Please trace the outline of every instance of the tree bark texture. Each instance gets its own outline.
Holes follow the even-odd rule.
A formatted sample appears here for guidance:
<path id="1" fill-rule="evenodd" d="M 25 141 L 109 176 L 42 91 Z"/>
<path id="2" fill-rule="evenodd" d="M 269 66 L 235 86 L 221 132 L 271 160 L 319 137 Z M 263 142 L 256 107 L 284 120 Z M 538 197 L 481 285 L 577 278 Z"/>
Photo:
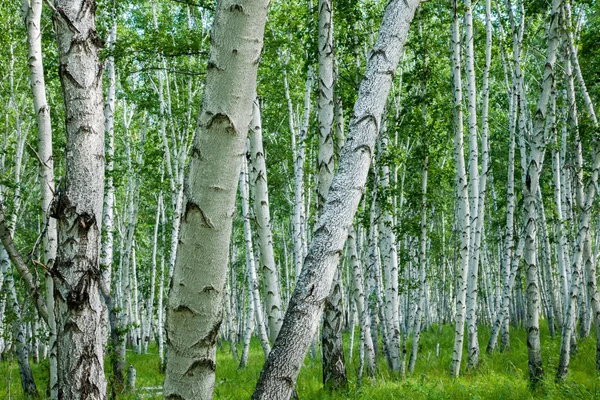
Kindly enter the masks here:
<path id="1" fill-rule="evenodd" d="M 94 1 L 55 0 L 54 24 L 56 31 L 59 59 L 59 73 L 63 90 L 66 118 L 66 155 L 64 185 L 58 188 L 58 198 L 53 208 L 53 216 L 58 220 L 58 248 L 56 262 L 53 270 L 55 309 L 57 329 L 58 379 L 58 399 L 106 399 L 106 383 L 104 375 L 102 324 L 101 318 L 103 305 L 100 295 L 101 270 L 99 264 L 103 194 L 104 190 L 104 127 L 102 81 L 102 67 L 98 57 L 102 42 L 96 33 L 95 20 L 96 5 Z"/>
<path id="2" fill-rule="evenodd" d="M 385 104 L 414 13 L 420 2 L 414 0 L 406 2 L 393 0 L 388 3 L 374 48 L 370 55 L 350 124 L 348 138 L 341 155 L 339 168 L 333 179 L 331 187 L 307 255 L 279 335 L 259 378 L 253 399 L 290 399 L 304 357 L 317 328 L 323 303 L 329 293 L 335 272 L 365 184 L 374 149 L 375 141 L 380 129 L 381 118 Z"/>
<path id="3" fill-rule="evenodd" d="M 244 156 L 247 131 L 252 115 L 252 103 L 255 97 L 257 68 L 261 53 L 268 5 L 268 1 L 218 1 L 214 19 L 210 52 L 201 110 L 191 152 L 190 164 L 185 183 L 185 196 L 177 256 L 170 290 L 166 324 L 168 356 L 163 395 L 167 399 L 211 399 L 214 389 L 216 361 L 216 340 L 222 320 L 222 298 L 226 282 L 228 253 L 240 167 Z"/>

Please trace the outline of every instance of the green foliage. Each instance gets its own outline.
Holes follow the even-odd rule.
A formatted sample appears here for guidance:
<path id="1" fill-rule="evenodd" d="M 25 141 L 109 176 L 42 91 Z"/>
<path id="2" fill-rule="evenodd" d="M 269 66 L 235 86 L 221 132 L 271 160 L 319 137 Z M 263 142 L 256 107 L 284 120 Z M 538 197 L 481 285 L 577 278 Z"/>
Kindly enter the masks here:
<path id="1" fill-rule="evenodd" d="M 321 360 L 306 358 L 297 383 L 297 391 L 300 399 L 360 399 L 369 400 L 397 398 L 416 399 L 500 399 L 504 400 L 541 399 L 591 399 L 600 397 L 600 384 L 595 372 L 595 338 L 590 337 L 579 341 L 579 353 L 572 358 L 568 380 L 562 384 L 556 384 L 553 379 L 558 359 L 560 338 L 550 339 L 546 324 L 542 324 L 542 353 L 546 375 L 543 385 L 534 392 L 528 387 L 526 332 L 522 329 L 511 329 L 511 352 L 485 355 L 485 345 L 489 336 L 489 327 L 479 327 L 479 342 L 483 346 L 480 366 L 475 370 L 466 371 L 464 375 L 457 379 L 450 378 L 448 370 L 452 354 L 454 330 L 452 326 L 444 326 L 441 332 L 434 326 L 423 332 L 420 343 L 421 348 L 414 373 L 402 379 L 396 377 L 389 371 L 383 358 L 378 359 L 379 374 L 374 381 L 364 377 L 363 387 L 357 387 L 358 356 L 358 329 L 355 334 L 355 345 L 352 361 L 347 364 L 350 385 L 348 391 L 331 393 L 322 388 Z M 214 399 L 248 399 L 252 393 L 264 361 L 263 353 L 258 339 L 254 338 L 251 344 L 248 366 L 243 370 L 238 369 L 239 362 L 231 357 L 228 343 L 221 342 L 217 350 L 217 372 Z M 148 354 L 127 353 L 128 363 L 137 369 L 137 393 L 119 396 L 120 399 L 161 399 L 163 376 L 159 371 L 159 361 L 156 347 L 151 346 Z M 16 361 L 9 359 L 0 363 L 0 397 L 7 398 L 9 387 L 13 399 L 20 399 L 21 389 Z M 47 363 L 31 364 L 39 388 L 45 387 L 48 372 Z M 344 337 L 346 355 L 348 352 L 349 332 Z M 436 358 L 436 346 L 439 342 L 441 355 Z M 105 369 L 110 370 L 107 362 Z"/>

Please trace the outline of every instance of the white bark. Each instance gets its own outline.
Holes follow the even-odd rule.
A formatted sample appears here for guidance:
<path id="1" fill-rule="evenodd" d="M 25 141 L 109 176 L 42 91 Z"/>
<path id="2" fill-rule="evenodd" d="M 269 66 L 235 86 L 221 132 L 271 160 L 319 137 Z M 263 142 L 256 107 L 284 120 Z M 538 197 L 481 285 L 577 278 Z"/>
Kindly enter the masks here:
<path id="1" fill-rule="evenodd" d="M 537 215 L 536 198 L 542 166 L 544 149 L 544 131 L 546 120 L 546 114 L 551 92 L 554 86 L 554 67 L 559 39 L 558 30 L 560 0 L 553 0 L 547 47 L 545 68 L 533 125 L 533 131 L 528 144 L 527 164 L 525 168 L 526 173 L 524 185 L 525 233 L 526 237 L 524 255 L 526 267 L 527 299 L 526 325 L 528 336 L 527 340 L 530 377 L 532 383 L 537 384 L 543 376 L 540 342 L 539 319 L 539 287 L 537 253 Z M 521 96 L 525 96 L 525 91 L 522 86 Z M 527 112 L 526 108 L 522 107 L 521 113 Z"/>
<path id="2" fill-rule="evenodd" d="M 288 399 L 292 392 L 304 357 L 317 328 L 323 301 L 328 296 L 339 259 L 362 194 L 374 148 L 375 140 L 379 132 L 382 114 L 412 18 L 418 5 L 416 0 L 406 2 L 392 0 L 388 4 L 380 29 L 379 37 L 370 56 L 354 109 L 347 140 L 341 155 L 339 168 L 333 179 L 330 191 L 307 255 L 279 335 L 260 376 L 252 399 Z"/>
<path id="3" fill-rule="evenodd" d="M 419 251 L 419 296 L 417 304 L 417 308 L 415 318 L 414 331 L 411 355 L 408 368 L 409 373 L 413 373 L 416 362 L 423 322 L 423 315 L 428 313 L 425 309 L 425 304 L 427 277 L 426 273 L 427 263 L 427 194 L 428 166 L 429 160 L 427 155 L 423 162 L 422 182 L 421 217 L 420 227 L 421 233 Z"/>
<path id="4" fill-rule="evenodd" d="M 94 7 L 89 3 L 70 0 L 55 0 L 54 23 L 58 47 L 59 71 L 64 95 L 66 127 L 66 155 L 64 187 L 58 189 L 58 197 L 53 212 L 58 221 L 58 248 L 55 266 L 53 270 L 55 307 L 57 327 L 58 397 L 64 399 L 106 399 L 106 392 L 101 314 L 103 306 L 100 296 L 101 273 L 99 265 L 102 207 L 104 188 L 104 126 L 102 84 L 102 67 L 99 61 L 98 54 L 101 42 L 96 33 Z"/>
<path id="5" fill-rule="evenodd" d="M 262 304 L 259 291 L 259 285 L 255 262 L 255 257 L 253 248 L 250 218 L 248 171 L 246 159 L 243 159 L 240 177 L 240 189 L 242 204 L 242 215 L 244 222 L 244 236 L 246 244 L 247 260 L 247 270 L 248 288 L 252 293 L 252 297 L 254 304 L 255 314 L 258 326 L 259 336 L 265 357 L 268 357 L 270 350 L 270 346 L 266 329 L 262 308 Z"/>
<path id="6" fill-rule="evenodd" d="M 46 232 L 43 238 L 43 263 L 51 269 L 55 261 L 57 248 L 57 229 L 56 220 L 50 217 L 50 209 L 54 194 L 54 174 L 52 150 L 52 129 L 49 108 L 46 97 L 41 40 L 41 24 L 42 0 L 33 0 L 31 1 L 23 1 L 23 8 L 27 30 L 28 52 L 28 63 L 30 70 L 30 80 L 37 125 L 38 137 L 39 176 L 41 200 L 41 211 L 43 228 Z M 58 398 L 57 385 L 58 380 L 57 373 L 56 324 L 54 313 L 54 286 L 51 274 L 47 272 L 45 277 L 46 289 L 46 308 L 51 311 L 47 314 L 49 357 L 49 378 L 50 398 L 54 400 Z"/>
<path id="7" fill-rule="evenodd" d="M 164 388 L 164 397 L 199 400 L 212 398 L 215 380 L 216 356 L 216 341 L 222 319 L 222 298 L 227 272 L 227 261 L 236 191 L 256 87 L 256 72 L 262 46 L 268 1 L 254 2 L 244 0 L 235 2 L 226 1 L 218 2 L 215 13 L 203 100 L 195 136 L 192 147 L 190 164 L 186 179 L 186 189 L 179 243 L 167 309 L 167 343 L 169 351 Z"/>
<path id="8" fill-rule="evenodd" d="M 152 259 L 152 268 L 150 286 L 150 295 L 147 302 L 146 311 L 147 312 L 146 319 L 146 325 L 144 330 L 145 334 L 143 337 L 143 352 L 146 354 L 152 333 L 152 326 L 155 294 L 156 282 L 158 237 L 161 212 L 163 205 L 163 196 L 161 191 L 158 198 L 153 238 Z M 158 329 L 163 329 L 159 324 Z"/>
<path id="9" fill-rule="evenodd" d="M 404 364 L 400 354 L 400 333 L 399 310 L 398 285 L 398 258 L 396 244 L 396 238 L 393 229 L 393 217 L 385 207 L 379 225 L 379 231 L 382 237 L 380 246 L 382 255 L 383 267 L 385 278 L 385 310 L 388 338 L 388 350 L 390 355 L 392 371 L 399 372 L 403 375 Z M 383 190 L 389 189 L 389 167 L 384 164 L 381 167 L 381 186 Z M 381 147 L 380 151 L 385 152 L 387 147 L 388 139 L 384 136 L 381 137 Z"/>
<path id="10" fill-rule="evenodd" d="M 258 99 L 255 99 L 253 105 L 252 121 L 250 125 L 249 136 L 250 142 L 251 162 L 254 173 L 253 174 L 254 202 L 253 206 L 257 224 L 258 241 L 260 252 L 260 269 L 263 274 L 265 289 L 265 300 L 270 340 L 274 342 L 279 332 L 283 317 L 277 270 L 274 257 L 273 240 L 269 201 L 266 166 L 262 135 L 262 126 Z"/>
<path id="11" fill-rule="evenodd" d="M 456 167 L 456 183 L 458 195 L 458 210 L 457 221 L 460 225 L 458 229 L 460 237 L 456 278 L 456 310 L 455 325 L 454 346 L 451 367 L 451 374 L 454 378 L 459 376 L 463 348 L 466 305 L 466 282 L 468 273 L 470 232 L 470 211 L 468 197 L 468 186 L 464 158 L 463 131 L 462 88 L 460 53 L 459 23 L 457 6 L 457 1 L 453 0 L 453 9 L 452 41 L 453 47 L 453 81 L 455 117 L 455 127 L 454 148 Z"/>

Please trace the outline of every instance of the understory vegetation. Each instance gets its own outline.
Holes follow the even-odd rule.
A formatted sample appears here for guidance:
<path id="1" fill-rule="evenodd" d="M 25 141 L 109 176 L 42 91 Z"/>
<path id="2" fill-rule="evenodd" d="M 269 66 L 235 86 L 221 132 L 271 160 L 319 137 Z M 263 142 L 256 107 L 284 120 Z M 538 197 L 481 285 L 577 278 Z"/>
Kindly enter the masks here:
<path id="1" fill-rule="evenodd" d="M 578 342 L 578 352 L 571 360 L 570 373 L 565 383 L 557 384 L 553 379 L 559 355 L 560 338 L 550 339 L 547 325 L 541 324 L 542 354 L 546 361 L 546 380 L 533 392 L 529 386 L 525 329 L 515 328 L 511 332 L 511 349 L 507 352 L 496 352 L 488 356 L 482 347 L 481 363 L 476 370 L 467 370 L 460 378 L 451 378 L 448 371 L 452 354 L 453 330 L 452 326 L 443 326 L 441 333 L 436 325 L 424 331 L 420 340 L 422 357 L 417 360 L 414 373 L 403 379 L 395 378 L 386 365 L 385 358 L 379 355 L 378 360 L 379 373 L 376 380 L 365 379 L 360 388 L 356 381 L 359 366 L 357 343 L 356 339 L 351 361 L 346 358 L 349 386 L 346 391 L 330 392 L 323 388 L 321 360 L 307 356 L 297 382 L 297 393 L 300 400 L 367 399 L 371 400 L 386 399 L 496 399 L 500 400 L 521 399 L 600 399 L 600 379 L 595 372 L 595 337 L 591 336 Z M 221 341 L 217 348 L 217 365 L 214 399 L 250 399 L 264 362 L 260 341 L 255 337 L 251 343 L 248 365 L 245 369 L 238 369 L 239 362 L 233 359 L 227 342 Z M 135 367 L 137 374 L 135 393 L 117 397 L 121 399 L 162 399 L 162 387 L 164 376 L 159 370 L 159 360 L 156 346 L 151 346 L 147 354 L 128 353 L 128 361 Z M 0 363 L 0 399 L 24 399 L 16 360 L 8 359 Z M 47 361 L 32 365 L 34 376 L 41 388 L 46 386 L 48 370 Z M 480 343 L 487 343 L 490 334 L 489 327 L 480 327 L 479 332 Z M 347 358 L 350 332 L 345 332 L 344 337 L 344 348 Z M 436 356 L 437 343 L 441 352 Z M 354 334 L 357 340 L 359 330 Z"/>

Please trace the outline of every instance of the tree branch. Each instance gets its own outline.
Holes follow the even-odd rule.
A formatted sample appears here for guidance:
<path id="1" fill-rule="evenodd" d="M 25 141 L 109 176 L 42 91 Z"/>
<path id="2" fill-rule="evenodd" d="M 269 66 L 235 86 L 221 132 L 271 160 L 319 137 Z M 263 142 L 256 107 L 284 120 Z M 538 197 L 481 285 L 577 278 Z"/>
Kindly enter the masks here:
<path id="1" fill-rule="evenodd" d="M 0 201 L 0 239 L 2 244 L 6 250 L 12 262 L 15 266 L 30 295 L 35 301 L 36 307 L 41 317 L 48 323 L 48 310 L 46 304 L 37 284 L 34 280 L 33 277 L 21 255 L 15 245 L 9 229 L 6 222 L 2 201 Z"/>

